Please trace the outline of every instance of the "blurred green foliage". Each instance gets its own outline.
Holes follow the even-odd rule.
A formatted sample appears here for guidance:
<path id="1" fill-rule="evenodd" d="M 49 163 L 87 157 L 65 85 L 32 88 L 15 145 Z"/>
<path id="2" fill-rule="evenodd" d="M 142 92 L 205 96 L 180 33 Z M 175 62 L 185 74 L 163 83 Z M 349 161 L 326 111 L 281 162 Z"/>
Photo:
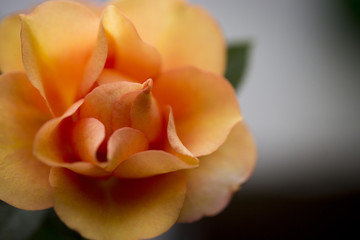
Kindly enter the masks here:
<path id="1" fill-rule="evenodd" d="M 241 42 L 243 43 L 229 44 L 227 51 L 227 64 L 225 76 L 233 86 L 235 88 L 239 87 L 243 81 L 245 71 L 246 71 L 248 60 L 250 50 L 251 46 L 249 42 Z"/>
<path id="2" fill-rule="evenodd" d="M 56 214 L 53 209 L 50 209 L 38 211 L 29 211 L 18 209 L 4 202 L 0 201 L 0 239 L 3 240 L 74 240 L 85 240 L 78 233 L 70 229 L 63 223 L 61 221 Z"/>
<path id="3" fill-rule="evenodd" d="M 348 0 L 348 4 L 351 10 L 356 17 L 360 24 L 360 0 Z"/>
<path id="4" fill-rule="evenodd" d="M 55 240 L 82 240 L 85 239 L 81 237 L 81 235 L 74 231 L 70 229 L 60 220 L 56 214 L 53 209 L 51 209 L 41 225 L 40 226 L 30 239 L 31 240 L 50 240 L 48 239 Z"/>
<path id="5" fill-rule="evenodd" d="M 21 240 L 28 239 L 36 230 L 42 223 L 46 216 L 49 210 L 33 211 L 27 211 L 15 208 L 9 205 L 4 202 L 0 201 L 0 239 L 9 240 Z"/>

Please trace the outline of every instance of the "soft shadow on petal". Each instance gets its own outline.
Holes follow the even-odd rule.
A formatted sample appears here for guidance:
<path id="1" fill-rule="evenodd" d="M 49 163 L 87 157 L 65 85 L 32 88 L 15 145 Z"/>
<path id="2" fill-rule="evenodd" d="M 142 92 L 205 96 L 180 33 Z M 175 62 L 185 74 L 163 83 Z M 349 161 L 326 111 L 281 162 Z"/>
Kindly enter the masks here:
<path id="1" fill-rule="evenodd" d="M 45 97 L 55 116 L 59 116 L 79 98 L 78 94 L 86 92 L 96 80 L 101 71 L 106 59 L 107 51 L 105 35 L 99 35 L 99 30 L 100 18 L 94 14 L 91 10 L 78 3 L 69 1 L 49 1 L 39 5 L 30 15 L 22 15 L 22 25 L 21 36 L 23 60 L 24 66 L 31 82 L 40 92 Z"/>
<path id="2" fill-rule="evenodd" d="M 163 69 L 166 70 L 189 65 L 193 65 L 200 68 L 217 73 L 221 75 L 224 73 L 226 57 L 226 44 L 222 33 L 218 25 L 212 17 L 206 11 L 199 7 L 190 5 L 181 0 L 156 0 L 152 1 L 142 0 L 116 0 L 109 2 L 120 9 L 134 24 L 140 35 L 143 40 L 149 43 L 157 49 L 161 55 L 163 64 Z"/>
<path id="3" fill-rule="evenodd" d="M 152 238 L 166 231 L 176 222 L 183 203 L 186 189 L 186 185 L 183 174 L 179 173 L 167 174 L 150 178 L 134 180 L 115 179 L 101 180 L 81 176 L 65 169 L 52 169 L 50 176 L 50 181 L 53 188 L 54 196 L 54 206 L 55 210 L 64 223 L 65 223 L 71 228 L 78 231 L 86 238 L 96 239 L 119 240 L 117 239 L 127 240 Z"/>
<path id="4" fill-rule="evenodd" d="M 82 161 L 93 163 L 94 165 L 98 164 L 97 158 L 97 154 L 98 149 L 105 138 L 105 127 L 101 122 L 94 118 L 86 118 L 78 120 L 73 126 L 71 133 L 72 141 L 72 145 L 76 154 L 77 154 Z"/>
<path id="5" fill-rule="evenodd" d="M 65 167 L 78 173 L 90 176 L 98 177 L 110 175 L 110 173 L 104 170 L 99 166 L 93 164 L 94 161 L 89 162 L 81 161 L 80 157 L 83 157 L 77 153 L 79 146 L 74 147 L 73 142 L 75 140 L 72 135 L 74 126 L 72 115 L 76 112 L 83 102 L 83 100 L 80 100 L 73 105 L 60 117 L 52 119 L 42 126 L 35 137 L 34 148 L 34 153 L 37 158 L 47 165 L 54 167 Z M 97 135 L 92 137 L 92 141 L 93 139 L 100 136 Z"/>
<path id="6" fill-rule="evenodd" d="M 125 160 L 130 156 L 134 154 L 148 149 L 148 141 L 145 135 L 139 130 L 127 127 L 125 127 L 117 130 L 113 133 L 109 139 L 107 149 L 107 158 L 108 162 L 102 165 L 106 168 L 105 169 L 109 171 L 113 171 L 121 162 Z"/>
<path id="7" fill-rule="evenodd" d="M 183 161 L 189 164 L 198 166 L 199 162 L 198 158 L 195 157 L 183 144 L 179 138 L 177 134 L 175 123 L 172 110 L 169 106 L 168 110 L 167 129 L 167 138 L 165 142 L 164 149 L 168 152 L 174 155 L 179 158 Z"/>
<path id="8" fill-rule="evenodd" d="M 105 68 L 99 77 L 98 81 L 96 82 L 100 85 L 108 83 L 116 82 L 120 81 L 137 82 L 133 79 L 131 78 L 119 73 L 119 72 L 113 69 L 109 69 L 107 68 L 106 70 Z"/>
<path id="9" fill-rule="evenodd" d="M 0 199 L 19 208 L 31 210 L 44 209 L 52 206 L 51 192 L 48 181 L 49 168 L 38 160 L 32 155 L 33 140 L 36 133 L 41 126 L 50 118 L 50 114 L 47 109 L 45 102 L 39 93 L 30 83 L 24 72 L 12 72 L 0 76 L 0 170 Z"/>
<path id="10" fill-rule="evenodd" d="M 19 15 L 11 15 L 1 21 L 0 26 L 0 37 L 1 35 L 0 42 L 0 68 L 1 72 L 5 73 L 11 71 L 24 70 L 24 67 L 22 61 L 21 49 L 20 34 L 21 24 Z"/>
<path id="11" fill-rule="evenodd" d="M 153 142 L 159 139 L 162 129 L 163 122 L 162 116 L 155 98 L 152 95 L 151 90 L 153 86 L 153 82 L 150 78 L 148 81 L 144 82 L 143 86 L 143 90 L 138 94 L 134 101 L 132 105 L 130 114 L 131 122 L 132 127 L 139 130 L 143 132 L 149 140 L 149 142 Z"/>
<path id="12" fill-rule="evenodd" d="M 111 134 L 112 129 L 111 126 L 112 113 L 116 102 L 123 96 L 131 92 L 137 91 L 142 89 L 142 85 L 137 83 L 121 81 L 122 82 L 114 82 L 101 85 L 96 88 L 85 97 L 84 104 L 80 107 L 79 112 L 80 118 L 96 118 L 104 124 L 106 131 L 106 135 L 108 138 Z"/>
<path id="13" fill-rule="evenodd" d="M 160 56 L 156 49 L 141 40 L 134 26 L 126 17 L 122 15 L 116 7 L 109 5 L 104 11 L 102 19 L 103 28 L 105 30 L 109 48 L 109 52 L 107 62 L 105 68 L 112 68 L 117 70 L 122 74 L 136 80 L 141 83 L 145 81 L 149 78 L 153 78 L 157 76 L 160 70 L 161 61 Z"/>
<path id="14" fill-rule="evenodd" d="M 144 178 L 148 177 L 176 171 L 181 170 L 187 169 L 194 168 L 198 166 L 196 163 L 194 164 L 187 163 L 173 155 L 167 152 L 159 150 L 150 150 L 137 153 L 131 156 L 120 164 L 114 172 L 114 176 L 122 178 Z"/>
<path id="15" fill-rule="evenodd" d="M 205 72 L 193 67 L 187 67 L 171 71 L 165 73 L 157 79 L 153 89 L 153 93 L 158 102 L 162 106 L 170 105 L 173 111 L 176 129 L 179 138 L 187 149 L 195 156 L 200 156 L 209 154 L 216 150 L 225 140 L 232 127 L 241 119 L 240 110 L 237 101 L 236 95 L 234 90 L 228 81 L 220 76 L 209 72 Z"/>
<path id="16" fill-rule="evenodd" d="M 186 171 L 187 188 L 186 199 L 179 220 L 181 222 L 190 222 L 195 221 L 204 216 L 212 216 L 222 211 L 229 202 L 233 193 L 239 189 L 240 185 L 248 179 L 254 169 L 256 158 L 256 151 L 254 141 L 243 121 L 239 121 L 232 130 L 226 141 L 218 150 L 211 154 L 200 158 L 200 167 Z"/>
<path id="17" fill-rule="evenodd" d="M 91 56 L 86 65 L 84 76 L 77 93 L 77 98 L 83 98 L 95 84 L 96 80 L 98 80 L 104 69 L 104 65 L 105 65 L 108 54 L 108 46 L 105 32 L 101 25 L 100 25 L 96 42 L 95 47 L 91 55 Z"/>

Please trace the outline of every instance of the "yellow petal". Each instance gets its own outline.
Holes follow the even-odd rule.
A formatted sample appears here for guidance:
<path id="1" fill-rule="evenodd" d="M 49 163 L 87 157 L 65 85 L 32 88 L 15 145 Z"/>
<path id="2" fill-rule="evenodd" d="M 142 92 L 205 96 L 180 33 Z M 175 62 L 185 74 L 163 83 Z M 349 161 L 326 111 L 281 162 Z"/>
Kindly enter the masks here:
<path id="1" fill-rule="evenodd" d="M 186 163 L 173 155 L 163 151 L 159 150 L 150 150 L 137 153 L 131 156 L 120 164 L 114 172 L 114 176 L 122 178 L 144 178 L 148 177 L 176 171 L 181 170 L 197 167 L 197 164 L 190 164 Z"/>
<path id="2" fill-rule="evenodd" d="M 191 67 L 187 67 L 171 71 L 165 73 L 157 79 L 153 89 L 153 93 L 159 104 L 163 106 L 170 105 L 173 111 L 176 129 L 179 138 L 186 148 L 195 156 L 200 156 L 209 154 L 216 150 L 225 140 L 232 127 L 241 119 L 241 115 L 234 90 L 227 80 L 217 75 L 210 73 Z"/>
<path id="3" fill-rule="evenodd" d="M 116 6 L 121 12 L 133 22 L 142 39 L 143 39 L 153 45 L 158 39 L 166 28 L 169 23 L 168 19 L 171 19 L 173 14 L 173 9 L 178 5 L 184 2 L 181 0 L 155 0 L 151 1 L 143 0 L 117 0 L 113 1 L 110 1 L 109 4 Z"/>
<path id="4" fill-rule="evenodd" d="M 105 63 L 107 52 L 105 33 L 98 34 L 100 19 L 89 9 L 78 3 L 67 1 L 49 1 L 40 5 L 29 15 L 22 15 L 22 29 L 21 33 L 22 49 L 24 66 L 31 82 L 40 92 L 45 97 L 55 116 L 60 116 L 87 90 L 91 87 L 100 73 Z"/>
<path id="5" fill-rule="evenodd" d="M 166 231 L 176 222 L 183 203 L 186 188 L 186 184 L 182 174 L 167 174 L 155 177 L 137 180 L 111 179 L 103 181 L 78 175 L 64 169 L 54 169 L 51 173 L 50 180 L 53 187 L 55 200 L 54 205 L 55 210 L 64 223 L 80 232 L 85 238 L 98 239 L 116 240 L 120 239 L 125 240 L 152 238 Z"/>
<path id="6" fill-rule="evenodd" d="M 51 190 L 48 182 L 49 168 L 43 164 L 32 155 L 33 140 L 36 133 L 41 126 L 50 118 L 50 114 L 46 108 L 46 104 L 38 92 L 30 83 L 24 72 L 12 72 L 0 76 L 0 175 L 0 199 L 19 208 L 32 210 L 48 208 L 52 206 Z"/>
<path id="7" fill-rule="evenodd" d="M 104 11 L 103 16 L 102 23 L 105 30 L 108 41 L 109 51 L 106 67 L 116 69 L 123 75 L 131 77 L 141 83 L 149 78 L 153 78 L 157 76 L 160 70 L 160 55 L 155 49 L 141 40 L 132 23 L 127 18 L 122 15 L 116 7 L 112 6 L 108 6 Z"/>
<path id="8" fill-rule="evenodd" d="M 100 26 L 99 31 L 98 29 L 98 34 L 95 47 L 88 62 L 87 62 L 83 78 L 77 93 L 77 98 L 83 98 L 88 92 L 92 87 L 96 81 L 100 76 L 104 69 L 104 64 L 105 64 L 108 52 L 108 46 L 106 36 L 104 29 Z"/>
<path id="9" fill-rule="evenodd" d="M 180 216 L 179 221 L 184 222 L 190 222 L 195 221 L 204 216 L 211 216 L 221 212 L 229 202 L 233 193 L 239 189 L 240 184 L 244 183 L 249 177 L 254 169 L 256 158 L 256 153 L 254 141 L 242 120 L 232 130 L 226 142 L 215 152 L 209 155 L 200 158 L 200 166 L 195 169 L 186 170 L 187 188 L 186 199 Z"/>
<path id="10" fill-rule="evenodd" d="M 115 0 L 110 3 L 113 4 L 133 22 L 141 37 L 157 49 L 161 55 L 164 70 L 191 65 L 222 75 L 225 67 L 226 55 L 225 51 L 226 45 L 221 31 L 218 25 L 210 15 L 204 10 L 198 7 L 187 4 L 181 0 L 156 0 L 152 1 L 142 0 Z"/>
<path id="11" fill-rule="evenodd" d="M 0 37 L 1 35 L 0 42 L 0 71 L 4 73 L 12 71 L 23 70 L 24 68 L 22 61 L 21 49 L 20 34 L 21 24 L 19 15 L 11 15 L 1 21 L 0 26 Z"/>

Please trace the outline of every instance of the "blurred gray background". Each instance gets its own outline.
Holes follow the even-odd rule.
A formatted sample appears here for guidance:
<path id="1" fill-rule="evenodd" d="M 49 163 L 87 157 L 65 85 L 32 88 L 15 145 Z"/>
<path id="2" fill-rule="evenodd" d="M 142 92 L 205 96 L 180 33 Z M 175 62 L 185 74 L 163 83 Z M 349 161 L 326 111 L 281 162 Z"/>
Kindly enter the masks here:
<path id="1" fill-rule="evenodd" d="M 215 15 L 224 30 L 226 36 L 229 41 L 250 40 L 253 45 L 250 62 L 244 84 L 238 93 L 243 114 L 255 136 L 258 145 L 259 159 L 255 173 L 248 186 L 259 191 L 283 192 L 287 194 L 307 194 L 312 195 L 329 194 L 360 189 L 360 27 L 353 19 L 345 1 L 323 0 L 229 0 L 225 1 L 207 0 L 192 0 L 191 2 L 205 6 Z"/>
<path id="2" fill-rule="evenodd" d="M 250 41 L 252 45 L 249 63 L 244 82 L 238 92 L 239 99 L 243 114 L 256 139 L 259 154 L 257 167 L 251 179 L 235 197 L 230 206 L 225 212 L 214 218 L 208 218 L 193 225 L 179 225 L 159 239 L 230 239 L 232 235 L 249 239 L 275 236 L 280 237 L 322 236 L 352 233 L 352 217 L 359 213 L 360 179 L 360 109 L 360 24 L 350 6 L 349 1 L 342 0 L 190 0 L 191 3 L 202 5 L 212 13 L 222 27 L 228 42 Z M 1 0 L 0 17 L 17 10 L 26 8 L 33 3 L 42 2 L 35 0 Z"/>

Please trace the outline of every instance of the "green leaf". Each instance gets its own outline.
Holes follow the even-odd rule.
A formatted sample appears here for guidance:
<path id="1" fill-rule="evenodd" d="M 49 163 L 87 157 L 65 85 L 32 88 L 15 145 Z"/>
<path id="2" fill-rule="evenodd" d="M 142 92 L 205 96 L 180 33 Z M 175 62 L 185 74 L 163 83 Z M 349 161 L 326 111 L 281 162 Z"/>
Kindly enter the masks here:
<path id="1" fill-rule="evenodd" d="M 352 14 L 356 17 L 358 22 L 360 22 L 360 0 L 348 0 L 347 2 L 349 7 L 352 12 Z"/>
<path id="2" fill-rule="evenodd" d="M 58 217 L 53 209 L 51 209 L 45 219 L 44 219 L 43 223 L 39 229 L 33 234 L 31 238 L 28 239 L 33 240 L 49 240 L 47 239 L 56 240 L 84 240 L 84 238 L 82 238 L 80 234 L 68 228 Z"/>
<path id="3" fill-rule="evenodd" d="M 0 201 L 0 239 L 4 239 L 19 240 L 28 239 L 37 229 L 42 222 L 45 217 L 47 213 L 47 210 L 35 211 L 27 211 L 18 209 L 9 205 L 4 202 Z"/>
<path id="4" fill-rule="evenodd" d="M 242 84 L 243 80 L 244 74 L 246 70 L 250 49 L 251 47 L 249 42 L 242 42 L 244 43 L 231 44 L 228 46 L 227 53 L 227 66 L 225 76 L 233 86 L 235 88 L 236 88 Z"/>

